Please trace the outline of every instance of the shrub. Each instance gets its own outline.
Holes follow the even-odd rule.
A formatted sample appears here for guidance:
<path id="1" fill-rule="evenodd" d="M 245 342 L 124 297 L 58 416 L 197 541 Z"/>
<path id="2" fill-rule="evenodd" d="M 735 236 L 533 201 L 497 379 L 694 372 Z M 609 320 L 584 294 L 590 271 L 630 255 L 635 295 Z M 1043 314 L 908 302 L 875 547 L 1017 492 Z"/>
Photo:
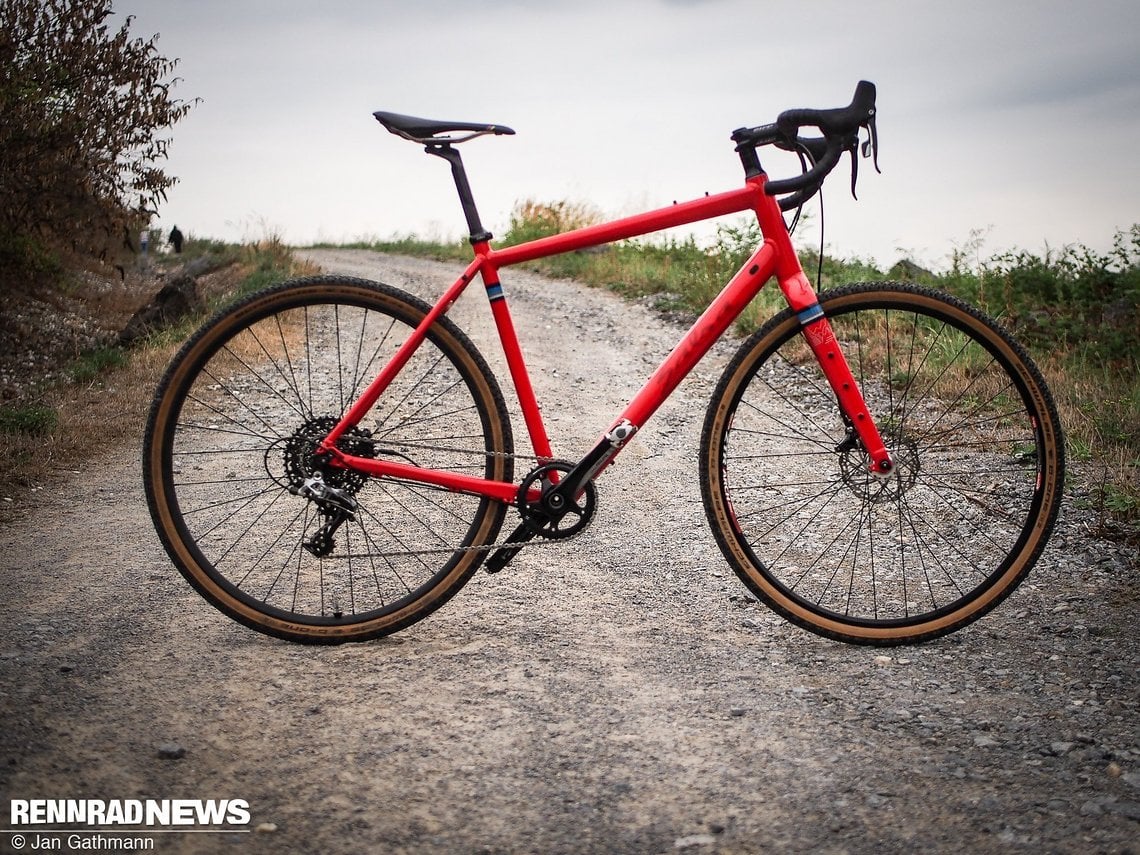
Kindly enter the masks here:
<path id="1" fill-rule="evenodd" d="M 528 199 L 517 203 L 511 215 L 510 225 L 502 240 L 502 246 L 514 245 L 593 224 L 601 219 L 597 211 L 587 204 L 565 201 L 541 203 Z"/>
<path id="2" fill-rule="evenodd" d="M 1050 352 L 1059 347 L 1085 359 L 1112 363 L 1125 371 L 1134 370 L 1140 347 L 1140 225 L 1134 225 L 1129 231 L 1116 233 L 1112 252 L 1102 254 L 1078 244 L 1039 255 L 1020 250 L 1001 253 L 979 264 L 977 270 L 967 270 L 956 257 L 954 267 L 939 285 L 979 304 L 989 313 L 1001 316 L 1025 344 Z"/>
<path id="3" fill-rule="evenodd" d="M 0 254 L 5 256 L 6 285 L 22 283 L 47 273 L 42 260 L 55 251 L 111 262 L 124 250 L 129 231 L 145 225 L 175 179 L 165 174 L 158 164 L 166 158 L 169 141 L 161 134 L 186 115 L 193 104 L 174 98 L 172 73 L 178 61 L 165 59 L 156 51 L 155 37 L 145 40 L 130 35 L 131 16 L 117 29 L 107 25 L 113 14 L 111 0 L 5 0 L 0 6 L 0 202 Z"/>

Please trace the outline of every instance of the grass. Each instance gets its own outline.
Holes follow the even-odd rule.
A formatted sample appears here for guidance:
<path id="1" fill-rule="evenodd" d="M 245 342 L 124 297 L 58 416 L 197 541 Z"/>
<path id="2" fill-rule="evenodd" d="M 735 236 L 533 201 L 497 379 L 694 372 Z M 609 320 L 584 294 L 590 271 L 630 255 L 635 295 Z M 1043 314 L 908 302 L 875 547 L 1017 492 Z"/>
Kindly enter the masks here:
<path id="1" fill-rule="evenodd" d="M 8 405 L 0 406 L 0 433 L 14 435 L 22 435 L 30 437 L 41 437 L 49 434 L 58 425 L 58 414 L 54 408 L 38 403 L 19 405 Z"/>
<path id="2" fill-rule="evenodd" d="M 428 240 L 412 236 L 384 239 L 362 239 L 346 243 L 331 244 L 325 243 L 314 244 L 314 248 L 360 249 L 419 257 L 445 261 L 468 261 L 472 258 L 470 244 L 466 241 L 445 242 Z"/>
<path id="3" fill-rule="evenodd" d="M 128 358 L 126 352 L 120 348 L 108 346 L 91 351 L 80 356 L 69 368 L 69 378 L 72 383 L 80 385 L 92 383 L 105 372 L 126 365 Z"/>
<path id="4" fill-rule="evenodd" d="M 194 241 L 187 244 L 201 254 L 212 254 L 234 264 L 198 281 L 208 304 L 203 314 L 157 332 L 128 350 L 110 345 L 81 354 L 57 374 L 62 378 L 26 392 L 21 398 L 0 404 L 0 454 L 6 462 L 0 477 L 0 522 L 18 512 L 27 495 L 43 487 L 56 473 L 80 470 L 97 452 L 121 441 L 123 436 L 141 436 L 151 396 L 161 374 L 178 347 L 208 314 L 227 301 L 271 282 L 313 271 L 298 264 L 282 241 L 271 237 L 251 245 L 239 246 Z M 92 313 L 108 313 L 112 309 L 96 291 L 89 302 Z M 114 306 L 116 316 L 126 318 L 137 306 Z M 194 256 L 185 252 L 181 261 Z"/>

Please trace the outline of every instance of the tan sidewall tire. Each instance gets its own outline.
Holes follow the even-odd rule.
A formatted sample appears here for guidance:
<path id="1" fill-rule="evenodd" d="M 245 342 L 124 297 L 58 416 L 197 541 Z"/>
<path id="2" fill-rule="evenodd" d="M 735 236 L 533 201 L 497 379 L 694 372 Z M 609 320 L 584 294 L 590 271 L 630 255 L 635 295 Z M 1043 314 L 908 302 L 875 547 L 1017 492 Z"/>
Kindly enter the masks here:
<path id="1" fill-rule="evenodd" d="M 911 643 L 944 635 L 982 616 L 1012 592 L 1027 574 L 1043 550 L 1052 529 L 1061 500 L 1063 480 L 1063 442 L 1055 407 L 1041 375 L 1020 346 L 988 327 L 980 314 L 960 303 L 918 286 L 887 283 L 871 286 L 851 286 L 820 296 L 828 315 L 870 302 L 897 301 L 900 309 L 928 309 L 957 320 L 993 345 L 1024 385 L 1037 412 L 1045 458 L 1041 472 L 1040 510 L 1017 555 L 981 594 L 949 612 L 929 620 L 903 625 L 878 626 L 837 620 L 806 607 L 761 572 L 735 532 L 732 513 L 726 502 L 721 477 L 719 447 L 738 394 L 766 353 L 800 325 L 792 313 L 777 316 L 744 344 L 722 378 L 709 410 L 701 450 L 701 470 L 705 491 L 706 509 L 714 534 L 738 576 L 763 602 L 793 622 L 826 637 L 863 644 L 892 644 Z"/>

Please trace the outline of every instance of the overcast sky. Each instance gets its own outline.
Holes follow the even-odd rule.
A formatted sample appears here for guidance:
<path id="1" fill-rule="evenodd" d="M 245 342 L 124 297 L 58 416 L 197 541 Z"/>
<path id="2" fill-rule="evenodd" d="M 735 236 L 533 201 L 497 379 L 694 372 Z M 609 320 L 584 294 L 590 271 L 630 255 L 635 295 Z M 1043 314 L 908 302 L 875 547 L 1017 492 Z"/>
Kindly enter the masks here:
<path id="1" fill-rule="evenodd" d="M 882 176 L 862 164 L 858 203 L 849 197 L 845 160 L 827 186 L 826 238 L 829 251 L 891 264 L 905 253 L 932 267 L 944 267 L 950 252 L 984 231 L 984 255 L 1014 247 L 1035 251 L 1074 242 L 1107 249 L 1114 232 L 1140 220 L 1140 168 L 1133 150 L 1140 137 L 1140 4 L 1133 0 L 942 0 L 938 2 L 718 0 L 412 0 L 405 2 L 338 0 L 115 0 L 118 14 L 136 14 L 135 35 L 159 34 L 160 52 L 181 59 L 179 95 L 203 100 L 176 129 L 167 171 L 181 178 L 161 213 L 161 226 L 229 240 L 255 239 L 271 231 L 294 243 L 403 235 L 461 237 L 465 230 L 446 164 L 383 130 L 370 115 L 379 108 L 423 117 L 509 124 L 518 135 L 477 139 L 462 148 L 485 225 L 501 234 L 518 199 L 589 201 L 608 215 L 621 215 L 740 186 L 742 173 L 728 136 L 735 127 L 769 122 L 783 108 L 844 106 L 860 77 L 878 85 Z M 804 243 L 818 242 L 818 215 L 797 237 Z M 780 158 L 766 165 L 773 175 L 792 164 Z"/>

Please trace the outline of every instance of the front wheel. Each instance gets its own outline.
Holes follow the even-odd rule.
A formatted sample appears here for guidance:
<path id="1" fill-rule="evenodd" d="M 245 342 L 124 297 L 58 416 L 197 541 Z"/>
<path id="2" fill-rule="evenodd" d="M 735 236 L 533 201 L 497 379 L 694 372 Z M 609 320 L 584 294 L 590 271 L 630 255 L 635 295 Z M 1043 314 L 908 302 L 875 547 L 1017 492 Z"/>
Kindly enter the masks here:
<path id="1" fill-rule="evenodd" d="M 488 499 L 321 465 L 314 452 L 341 416 L 429 311 L 428 304 L 388 286 L 340 276 L 293 281 L 250 297 L 214 317 L 179 351 L 159 386 L 150 415 L 144 445 L 144 478 L 151 515 L 168 553 L 188 581 L 217 608 L 248 627 L 289 640 L 313 643 L 357 641 L 390 633 L 424 617 L 451 597 L 474 572 L 498 533 L 506 506 Z M 490 370 L 470 341 L 443 317 L 362 421 L 343 433 L 338 446 L 347 453 L 509 482 L 512 477 L 512 442 L 508 413 Z"/>
<path id="2" fill-rule="evenodd" d="M 886 645 L 915 642 L 944 635 L 982 616 L 1015 589 L 1041 554 L 1053 526 L 1063 491 L 1063 440 L 1056 410 L 1044 380 L 1022 348 L 989 318 L 954 298 L 910 284 L 880 283 L 844 287 L 820 295 L 820 302 L 897 468 L 888 478 L 869 473 L 869 458 L 846 422 L 793 313 L 780 313 L 744 343 L 720 381 L 706 417 L 700 458 L 703 499 L 714 535 L 736 573 L 761 600 L 793 622 L 821 635 L 849 642 Z"/>

